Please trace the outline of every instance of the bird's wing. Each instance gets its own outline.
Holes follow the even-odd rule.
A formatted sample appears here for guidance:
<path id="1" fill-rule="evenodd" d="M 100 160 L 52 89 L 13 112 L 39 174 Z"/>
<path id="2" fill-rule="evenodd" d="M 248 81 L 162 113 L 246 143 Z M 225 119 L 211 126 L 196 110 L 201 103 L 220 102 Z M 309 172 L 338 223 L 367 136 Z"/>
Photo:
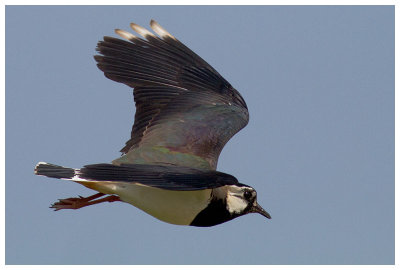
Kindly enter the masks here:
<path id="1" fill-rule="evenodd" d="M 153 19 L 150 24 L 157 36 L 151 32 L 135 24 L 131 24 L 131 28 L 144 38 L 140 38 L 128 32 L 116 29 L 116 33 L 128 41 L 110 37 L 106 37 L 98 43 L 97 50 L 100 55 L 94 56 L 98 66 L 104 73 L 107 78 L 127 85 L 134 88 L 134 98 L 136 105 L 135 119 L 131 134 L 131 138 L 121 151 L 124 155 L 113 163 L 166 163 L 178 165 L 212 169 L 216 169 L 218 157 L 222 149 L 228 140 L 248 123 L 249 117 L 246 104 L 239 92 L 235 89 L 215 70 L 206 62 L 165 30 Z"/>
<path id="2" fill-rule="evenodd" d="M 170 190 L 177 190 L 184 191 L 206 189 L 216 188 L 226 185 L 238 184 L 237 179 L 231 175 L 220 172 L 207 170 L 200 170 L 186 167 L 154 165 L 134 164 L 122 164 L 120 165 L 104 164 L 85 165 L 82 169 L 76 170 L 78 179 L 82 180 L 96 181 L 119 182 L 137 183 L 148 186 Z"/>

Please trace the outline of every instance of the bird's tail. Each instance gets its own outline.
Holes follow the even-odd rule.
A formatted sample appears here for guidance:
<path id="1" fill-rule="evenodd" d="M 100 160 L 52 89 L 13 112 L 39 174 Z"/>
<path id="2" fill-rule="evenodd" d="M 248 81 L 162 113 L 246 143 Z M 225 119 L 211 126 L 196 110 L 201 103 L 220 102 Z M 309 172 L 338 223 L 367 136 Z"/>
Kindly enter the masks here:
<path id="1" fill-rule="evenodd" d="M 76 170 L 74 169 L 56 165 L 44 162 L 40 162 L 35 166 L 34 173 L 37 175 L 41 175 L 53 178 L 66 179 L 72 179 L 76 174 Z"/>

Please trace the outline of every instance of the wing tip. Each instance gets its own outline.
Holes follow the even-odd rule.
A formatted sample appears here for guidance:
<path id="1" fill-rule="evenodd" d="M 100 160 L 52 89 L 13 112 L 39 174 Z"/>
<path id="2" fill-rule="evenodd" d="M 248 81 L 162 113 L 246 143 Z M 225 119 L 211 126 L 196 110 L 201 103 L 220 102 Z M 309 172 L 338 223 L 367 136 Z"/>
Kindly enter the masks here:
<path id="1" fill-rule="evenodd" d="M 130 23 L 130 27 L 136 32 L 143 37 L 147 39 L 149 37 L 155 37 L 155 35 L 145 28 L 135 23 Z"/>
<path id="2" fill-rule="evenodd" d="M 173 39 L 176 40 L 176 38 L 163 28 L 158 22 L 151 18 L 150 25 L 154 32 L 155 32 L 161 37 L 164 39 L 164 38 L 168 37 Z"/>
<path id="3" fill-rule="evenodd" d="M 115 33 L 121 37 L 130 41 L 132 41 L 138 38 L 139 37 L 137 37 L 131 33 L 127 31 L 119 29 L 114 29 Z"/>
<path id="4" fill-rule="evenodd" d="M 154 32 L 162 38 L 164 39 L 166 38 L 170 38 L 176 40 L 178 40 L 176 38 L 161 26 L 158 22 L 151 18 L 150 22 L 150 26 Z M 131 24 L 130 22 L 130 28 L 132 29 L 141 36 L 146 39 L 151 38 L 156 38 L 156 36 L 151 32 L 145 28 L 137 24 L 132 22 Z M 131 33 L 127 31 L 120 29 L 115 29 L 115 33 L 121 37 L 127 40 L 132 41 L 139 39 L 140 38 Z"/>

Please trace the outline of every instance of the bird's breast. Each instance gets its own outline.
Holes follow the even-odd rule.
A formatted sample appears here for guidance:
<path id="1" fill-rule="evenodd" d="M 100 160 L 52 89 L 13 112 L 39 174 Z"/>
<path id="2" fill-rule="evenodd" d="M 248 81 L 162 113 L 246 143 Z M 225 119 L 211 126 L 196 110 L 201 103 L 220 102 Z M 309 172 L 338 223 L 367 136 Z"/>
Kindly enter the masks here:
<path id="1" fill-rule="evenodd" d="M 85 183 L 84 185 L 90 188 L 106 194 L 115 194 L 119 196 L 121 200 L 134 206 L 140 209 L 158 219 L 168 223 L 180 225 L 188 225 L 194 220 L 198 213 L 207 207 L 211 196 L 211 189 L 207 189 L 191 191 L 180 191 L 160 189 L 136 183 L 110 182 L 106 182 L 95 182 Z"/>

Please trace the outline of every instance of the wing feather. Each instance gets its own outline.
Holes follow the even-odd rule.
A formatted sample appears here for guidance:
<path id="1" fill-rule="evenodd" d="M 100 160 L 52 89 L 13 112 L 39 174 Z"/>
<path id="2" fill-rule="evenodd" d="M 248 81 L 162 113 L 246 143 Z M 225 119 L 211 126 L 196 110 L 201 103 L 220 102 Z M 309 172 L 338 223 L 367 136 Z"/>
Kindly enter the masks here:
<path id="1" fill-rule="evenodd" d="M 119 166 L 110 164 L 95 164 L 91 165 L 87 165 L 77 171 L 78 178 L 93 181 L 123 182 L 134 183 L 170 190 L 175 190 L 186 191 L 222 187 L 220 186 L 238 184 L 237 180 L 234 176 L 220 172 L 205 170 L 200 170 L 191 168 L 175 166 L 146 165 L 136 164 L 123 164 Z"/>
<path id="2" fill-rule="evenodd" d="M 205 61 L 164 29 L 153 19 L 150 24 L 156 35 L 139 25 L 132 23 L 131 28 L 139 34 L 143 39 L 123 30 L 116 29 L 116 33 L 126 40 L 110 37 L 106 37 L 98 43 L 97 50 L 99 54 L 95 56 L 99 69 L 103 71 L 106 77 L 134 88 L 134 98 L 136 106 L 135 122 L 132 128 L 130 139 L 121 151 L 126 155 L 115 161 L 116 164 L 125 163 L 167 163 L 184 166 L 205 167 L 197 163 L 204 160 L 208 168 L 215 169 L 217 164 L 218 156 L 226 142 L 248 123 L 248 113 L 246 103 L 237 90 L 232 87 L 222 76 Z"/>

